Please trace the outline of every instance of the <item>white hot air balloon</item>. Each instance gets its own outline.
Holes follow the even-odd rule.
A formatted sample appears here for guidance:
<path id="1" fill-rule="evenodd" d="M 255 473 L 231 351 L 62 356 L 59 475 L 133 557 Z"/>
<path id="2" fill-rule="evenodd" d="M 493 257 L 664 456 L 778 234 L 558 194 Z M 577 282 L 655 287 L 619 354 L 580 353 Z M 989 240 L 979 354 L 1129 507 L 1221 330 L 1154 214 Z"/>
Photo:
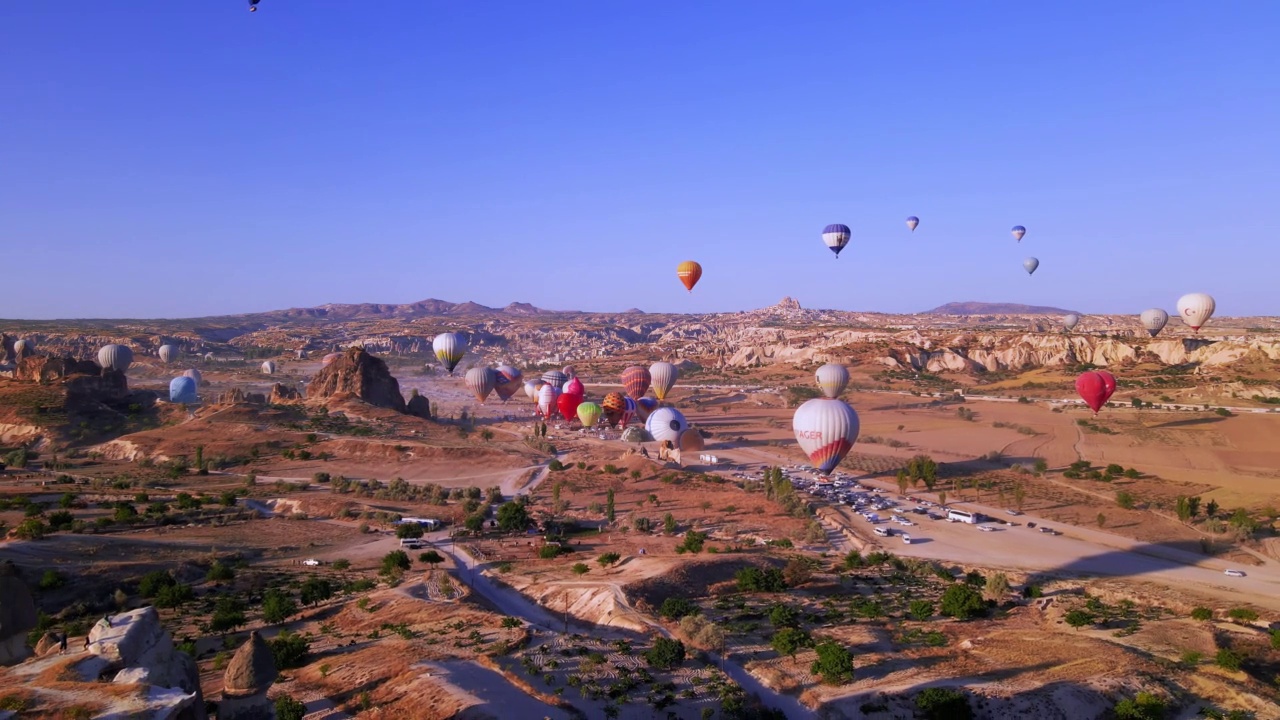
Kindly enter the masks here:
<path id="1" fill-rule="evenodd" d="M 261 371 L 263 374 L 272 375 L 276 372 L 276 365 L 272 360 L 267 360 L 262 363 L 261 367 Z"/>
<path id="2" fill-rule="evenodd" d="M 535 380 L 529 380 L 524 382 L 524 391 L 527 396 L 532 402 L 537 403 L 538 399 L 538 392 L 542 384 L 541 381 Z"/>
<path id="3" fill-rule="evenodd" d="M 860 426 L 858 415 L 849 405 L 840 400 L 828 398 L 816 398 L 807 401 L 796 410 L 793 419 L 793 429 L 799 445 L 817 469 L 824 475 L 829 474 L 847 454 L 858 437 Z"/>
<path id="4" fill-rule="evenodd" d="M 1215 300 L 1209 295 L 1204 293 L 1193 293 L 1182 296 L 1177 302 L 1177 310 L 1184 323 L 1197 332 L 1212 316 L 1216 308 Z"/>
<path id="5" fill-rule="evenodd" d="M 825 227 L 822 233 L 822 239 L 824 243 L 838 258 L 839 254 L 848 243 L 851 237 L 851 231 L 849 227 L 843 224 L 832 224 Z"/>
<path id="6" fill-rule="evenodd" d="M 652 380 L 652 388 L 659 401 L 663 401 L 677 381 L 679 373 L 676 366 L 668 362 L 661 361 L 653 364 L 650 368 L 650 373 Z"/>
<path id="7" fill-rule="evenodd" d="M 202 375 L 198 369 L 191 368 L 183 372 L 183 376 L 190 378 L 194 381 L 198 388 L 202 383 Z"/>
<path id="8" fill-rule="evenodd" d="M 690 427 L 684 415 L 674 408 L 668 407 L 662 407 L 652 412 L 645 423 L 646 431 L 658 442 L 669 441 L 674 444 L 678 441 L 680 434 Z"/>
<path id="9" fill-rule="evenodd" d="M 434 337 L 432 350 L 451 376 L 454 370 L 465 354 L 467 345 L 465 339 L 459 333 L 443 333 Z"/>
<path id="10" fill-rule="evenodd" d="M 840 364 L 825 364 L 816 370 L 816 381 L 824 396 L 830 398 L 836 398 L 846 389 L 850 379 L 849 373 L 846 367 Z"/>
<path id="11" fill-rule="evenodd" d="M 1081 319 L 1080 315 L 1072 313 L 1062 317 L 1062 322 L 1064 329 L 1068 332 L 1072 331 L 1079 323 Z"/>
<path id="12" fill-rule="evenodd" d="M 496 388 L 499 373 L 491 368 L 481 367 L 479 368 L 472 368 L 467 371 L 464 378 L 465 385 L 473 394 L 479 402 L 484 403 L 488 396 Z"/>
<path id="13" fill-rule="evenodd" d="M 1154 308 L 1143 311 L 1140 315 L 1140 321 L 1142 325 L 1152 338 L 1156 337 L 1159 333 L 1166 325 L 1169 319 L 1168 313 L 1162 309 L 1158 308 Z"/>
<path id="14" fill-rule="evenodd" d="M 1028 257 L 1021 263 L 1028 274 L 1034 274 L 1040 263 L 1038 259 L 1034 257 Z"/>
<path id="15" fill-rule="evenodd" d="M 98 364 L 105 369 L 122 372 L 126 372 L 133 360 L 133 354 L 130 348 L 117 344 L 109 344 L 100 349 L 98 353 Z"/>
<path id="16" fill-rule="evenodd" d="M 560 388 L 547 382 L 538 390 L 538 410 L 544 419 L 550 419 L 557 411 L 557 401 L 561 392 Z"/>
<path id="17" fill-rule="evenodd" d="M 163 363 L 167 364 L 172 362 L 179 357 L 179 352 L 178 348 L 170 344 L 164 344 L 159 347 L 158 352 L 158 356 Z"/>
<path id="18" fill-rule="evenodd" d="M 14 354 L 20 359 L 25 357 L 34 352 L 34 343 L 26 339 L 19 339 L 14 342 Z"/>

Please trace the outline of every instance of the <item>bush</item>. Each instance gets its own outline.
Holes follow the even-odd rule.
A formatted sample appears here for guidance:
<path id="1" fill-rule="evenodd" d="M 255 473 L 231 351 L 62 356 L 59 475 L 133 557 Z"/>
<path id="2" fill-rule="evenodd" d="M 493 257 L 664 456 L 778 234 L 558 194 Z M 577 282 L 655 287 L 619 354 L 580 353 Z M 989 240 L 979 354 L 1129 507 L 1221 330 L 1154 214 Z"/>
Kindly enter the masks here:
<path id="1" fill-rule="evenodd" d="M 701 552 L 703 548 L 708 535 L 704 532 L 689 530 L 685 535 L 681 544 L 676 549 L 677 553 L 684 552 L 688 552 L 696 554 Z"/>
<path id="2" fill-rule="evenodd" d="M 1226 648 L 1222 648 L 1217 653 L 1215 657 L 1215 663 L 1222 668 L 1231 671 L 1237 671 L 1241 670 L 1245 659 L 1243 654 Z"/>
<path id="3" fill-rule="evenodd" d="M 309 653 L 310 643 L 306 636 L 299 635 L 283 629 L 279 635 L 268 643 L 278 669 L 286 669 L 300 667 L 305 664 Z"/>
<path id="4" fill-rule="evenodd" d="M 407 554 L 402 550 L 395 550 L 386 554 L 383 558 L 381 564 L 381 573 L 384 575 L 391 575 L 409 570 L 411 566 L 411 561 Z"/>
<path id="5" fill-rule="evenodd" d="M 206 575 L 206 580 L 213 582 L 223 582 L 232 580 L 235 574 L 232 568 L 218 561 L 214 561 L 211 565 Z"/>
<path id="6" fill-rule="evenodd" d="M 823 683 L 831 685 L 840 685 L 849 683 L 853 680 L 854 672 L 852 656 L 844 646 L 832 641 L 821 642 L 816 647 L 817 658 L 811 667 L 811 672 L 821 676 Z"/>
<path id="7" fill-rule="evenodd" d="M 986 606 L 979 592 L 971 586 L 966 584 L 953 584 L 947 588 L 941 599 L 941 614 L 963 620 L 979 617 L 985 614 Z"/>
<path id="8" fill-rule="evenodd" d="M 350 569 L 350 561 L 344 558 L 336 560 L 332 563 L 332 567 L 334 570 L 343 571 Z"/>
<path id="9" fill-rule="evenodd" d="M 424 533 L 423 527 L 419 524 L 415 522 L 401 523 L 396 528 L 396 537 L 399 539 L 417 539 L 423 537 Z"/>
<path id="10" fill-rule="evenodd" d="M 574 564 L 571 569 L 573 573 L 580 576 L 586 574 L 590 570 L 589 566 L 584 563 L 579 562 Z"/>
<path id="11" fill-rule="evenodd" d="M 762 569 L 755 567 L 749 567 L 736 572 L 735 577 L 738 589 L 745 592 L 780 592 L 786 589 L 786 583 L 782 572 L 775 568 Z"/>
<path id="12" fill-rule="evenodd" d="M 262 607 L 264 621 L 269 624 L 274 624 L 282 622 L 297 612 L 296 604 L 290 595 L 276 588 L 270 588 L 265 592 Z"/>
<path id="13" fill-rule="evenodd" d="M 779 603 L 772 606 L 768 613 L 770 622 L 775 628 L 780 629 L 790 627 L 796 628 L 800 627 L 801 621 L 801 613 L 796 609 L 788 605 Z"/>
<path id="14" fill-rule="evenodd" d="M 1206 607 L 1196 607 L 1191 612 L 1191 618 L 1200 621 L 1207 621 L 1213 618 L 1213 611 Z"/>
<path id="15" fill-rule="evenodd" d="M 182 584 L 174 584 L 162 588 L 156 595 L 154 601 L 155 606 L 159 608 L 176 608 L 184 604 L 193 600 L 195 596 L 191 586 Z"/>
<path id="16" fill-rule="evenodd" d="M 1257 620 L 1259 616 L 1257 612 L 1251 609 L 1243 607 L 1232 608 L 1227 615 L 1233 620 L 1239 622 L 1252 622 Z"/>
<path id="17" fill-rule="evenodd" d="M 775 632 L 771 639 L 771 647 L 780 655 L 786 655 L 793 658 L 799 650 L 814 645 L 810 633 L 795 627 L 783 627 Z"/>
<path id="18" fill-rule="evenodd" d="M 538 549 L 538 557 L 542 559 L 554 559 L 565 551 L 559 544 L 545 544 Z"/>
<path id="19" fill-rule="evenodd" d="M 1124 699 L 1116 705 L 1113 711 L 1117 720 L 1161 720 L 1165 717 L 1166 707 L 1164 701 L 1151 693 L 1141 692 L 1133 699 Z"/>
<path id="20" fill-rule="evenodd" d="M 916 706 L 928 720 L 968 720 L 972 718 L 973 714 L 966 695 L 954 689 L 933 687 L 923 690 L 916 695 L 915 702 Z"/>
<path id="21" fill-rule="evenodd" d="M 923 621 L 930 619 L 933 615 L 935 611 L 935 607 L 933 603 L 926 600 L 915 600 L 910 603 L 907 613 L 912 620 Z"/>
<path id="22" fill-rule="evenodd" d="M 224 596 L 217 601 L 210 622 L 210 628 L 215 632 L 224 632 L 238 628 L 244 625 L 246 620 L 243 603 L 234 597 Z"/>
<path id="23" fill-rule="evenodd" d="M 620 553 L 612 552 L 601 554 L 597 559 L 597 562 L 603 567 L 607 567 L 616 563 L 620 560 Z"/>
<path id="24" fill-rule="evenodd" d="M 65 584 L 66 580 L 64 576 L 56 570 L 49 569 L 44 572 L 39 581 L 38 586 L 40 590 L 51 590 L 59 588 Z"/>
<path id="25" fill-rule="evenodd" d="M 683 643 L 677 640 L 660 637 L 655 640 L 654 646 L 642 654 L 649 666 L 662 670 L 668 670 L 680 666 L 685 659 L 686 649 Z"/>
<path id="26" fill-rule="evenodd" d="M 659 612 L 660 616 L 667 619 L 676 620 L 691 615 L 698 615 L 701 611 L 699 607 L 687 599 L 678 597 L 666 597 L 660 607 Z"/>
<path id="27" fill-rule="evenodd" d="M 274 704 L 275 716 L 276 720 L 303 720 L 307 712 L 306 707 L 303 703 L 288 695 L 282 695 L 277 697 Z"/>

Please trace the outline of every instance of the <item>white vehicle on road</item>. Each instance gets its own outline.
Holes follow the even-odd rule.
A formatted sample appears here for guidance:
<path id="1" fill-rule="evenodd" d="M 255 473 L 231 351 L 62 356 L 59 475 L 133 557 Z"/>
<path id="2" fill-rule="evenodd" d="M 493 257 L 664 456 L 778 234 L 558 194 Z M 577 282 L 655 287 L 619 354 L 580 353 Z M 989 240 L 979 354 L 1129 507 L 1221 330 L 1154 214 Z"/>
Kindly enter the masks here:
<path id="1" fill-rule="evenodd" d="M 911 544 L 912 540 L 910 535 L 906 533 L 901 533 L 901 537 L 904 544 Z"/>
<path id="2" fill-rule="evenodd" d="M 318 566 L 322 564 L 320 560 L 311 558 L 313 559 L 307 559 L 301 562 L 305 566 Z"/>
<path id="3" fill-rule="evenodd" d="M 893 531 L 890 527 L 876 527 L 873 531 L 875 535 L 882 537 L 889 537 L 893 535 Z"/>
<path id="4" fill-rule="evenodd" d="M 1228 569 L 1224 571 L 1225 575 L 1232 577 L 1245 577 L 1246 573 L 1243 571 L 1235 569 Z"/>
<path id="5" fill-rule="evenodd" d="M 1015 516 L 1019 516 L 1023 514 L 1022 512 L 1014 509 L 1007 509 L 1006 512 L 1008 515 Z"/>
<path id="6" fill-rule="evenodd" d="M 977 528 L 981 531 L 986 532 L 993 532 L 997 529 L 988 525 L 982 525 Z"/>

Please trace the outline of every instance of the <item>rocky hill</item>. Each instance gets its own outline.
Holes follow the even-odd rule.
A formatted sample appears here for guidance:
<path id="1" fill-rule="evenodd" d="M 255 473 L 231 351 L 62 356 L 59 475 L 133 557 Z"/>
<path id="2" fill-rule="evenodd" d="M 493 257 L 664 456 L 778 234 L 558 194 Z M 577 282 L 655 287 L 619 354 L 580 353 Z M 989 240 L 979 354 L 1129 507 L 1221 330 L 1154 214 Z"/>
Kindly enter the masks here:
<path id="1" fill-rule="evenodd" d="M 1048 306 L 1039 306 L 1010 303 L 991 303 L 971 301 L 948 303 L 928 311 L 924 314 L 937 315 L 1020 315 L 1058 314 L 1066 314 L 1079 311 L 1066 310 Z"/>

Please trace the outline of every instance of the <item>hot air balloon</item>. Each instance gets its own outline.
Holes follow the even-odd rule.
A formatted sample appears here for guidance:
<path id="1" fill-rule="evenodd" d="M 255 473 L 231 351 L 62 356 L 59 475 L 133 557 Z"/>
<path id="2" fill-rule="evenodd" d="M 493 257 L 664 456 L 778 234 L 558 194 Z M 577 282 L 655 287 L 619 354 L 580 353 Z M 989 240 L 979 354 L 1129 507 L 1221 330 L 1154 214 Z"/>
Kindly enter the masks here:
<path id="1" fill-rule="evenodd" d="M 169 386 L 170 403 L 194 404 L 198 402 L 195 380 L 184 375 L 172 379 Z"/>
<path id="2" fill-rule="evenodd" d="M 1074 313 L 1070 313 L 1062 318 L 1062 322 L 1064 329 L 1068 332 L 1072 331 L 1079 323 L 1081 319 L 1080 315 Z"/>
<path id="3" fill-rule="evenodd" d="M 641 366 L 629 366 L 622 372 L 621 379 L 627 394 L 634 399 L 641 399 L 649 389 L 652 379 L 649 370 Z"/>
<path id="4" fill-rule="evenodd" d="M 14 342 L 14 350 L 15 356 L 19 359 L 26 357 L 34 352 L 34 343 L 26 339 L 19 339 Z"/>
<path id="5" fill-rule="evenodd" d="M 1202 293 L 1193 293 L 1182 296 L 1177 303 L 1177 309 L 1184 323 L 1197 332 L 1212 316 L 1216 308 L 1215 300 L 1209 295 Z"/>
<path id="6" fill-rule="evenodd" d="M 1140 321 L 1142 325 L 1152 338 L 1156 337 L 1165 326 L 1169 319 L 1168 313 L 1162 309 L 1157 308 L 1153 308 L 1143 311 L 1140 315 Z"/>
<path id="7" fill-rule="evenodd" d="M 693 288 L 699 280 L 702 274 L 702 268 L 697 262 L 691 261 L 683 261 L 677 267 L 677 276 L 691 294 Z"/>
<path id="8" fill-rule="evenodd" d="M 637 399 L 633 398 L 636 408 L 636 413 L 642 422 L 646 422 L 653 411 L 658 408 L 658 400 L 648 397 L 642 397 Z"/>
<path id="9" fill-rule="evenodd" d="M 1022 264 L 1024 268 L 1029 274 L 1033 274 L 1039 266 L 1039 260 L 1034 257 L 1029 257 L 1024 260 Z"/>
<path id="10" fill-rule="evenodd" d="M 538 390 L 538 410 L 544 419 L 550 419 L 557 409 L 557 400 L 561 393 L 559 387 L 549 384 L 545 384 Z"/>
<path id="11" fill-rule="evenodd" d="M 450 332 L 437 335 L 433 341 L 433 350 L 436 356 L 444 366 L 451 376 L 454 370 L 465 354 L 467 345 L 462 335 Z"/>
<path id="12" fill-rule="evenodd" d="M 582 402 L 577 407 L 576 412 L 579 420 L 584 428 L 589 428 L 594 427 L 599 420 L 603 412 L 601 406 L 591 402 Z"/>
<path id="13" fill-rule="evenodd" d="M 796 410 L 793 419 L 793 429 L 799 445 L 816 468 L 824 475 L 829 474 L 849 452 L 857 438 L 860 430 L 860 423 L 857 413 L 843 401 L 830 398 L 815 398 L 807 401 Z"/>
<path id="14" fill-rule="evenodd" d="M 261 372 L 264 374 L 271 375 L 276 372 L 276 365 L 273 361 L 267 360 L 262 363 L 261 368 Z"/>
<path id="15" fill-rule="evenodd" d="M 257 12 L 257 6 L 260 0 L 248 0 L 249 6 L 249 12 Z"/>
<path id="16" fill-rule="evenodd" d="M 519 369 L 507 364 L 501 364 L 496 369 L 498 376 L 498 381 L 495 390 L 502 401 L 508 401 L 515 393 L 519 391 L 523 384 L 523 378 L 522 373 Z"/>
<path id="17" fill-rule="evenodd" d="M 850 377 L 847 369 L 844 365 L 836 364 L 825 364 L 816 370 L 816 381 L 824 396 L 830 398 L 835 398 L 842 394 L 847 387 Z"/>
<path id="18" fill-rule="evenodd" d="M 682 453 L 689 453 L 700 452 L 705 449 L 705 441 L 702 435 L 696 428 L 691 427 L 681 432 L 676 442 L 676 445 Z"/>
<path id="19" fill-rule="evenodd" d="M 1105 370 L 1097 370 L 1096 373 L 1102 377 L 1104 385 L 1106 397 L 1105 399 L 1109 401 L 1110 398 L 1117 388 L 1117 380 L 1113 374 Z"/>
<path id="20" fill-rule="evenodd" d="M 678 368 L 669 362 L 660 361 L 653 364 L 649 369 L 649 373 L 652 379 L 652 388 L 659 401 L 663 401 L 677 381 L 679 373 Z"/>
<path id="21" fill-rule="evenodd" d="M 689 428 L 688 422 L 682 414 L 674 408 L 668 407 L 661 407 L 652 412 L 648 417 L 645 424 L 646 431 L 658 442 L 670 441 L 674 444 L 679 438 L 680 433 Z"/>
<path id="22" fill-rule="evenodd" d="M 573 365 L 568 365 L 562 368 L 562 372 L 570 379 L 577 377 L 576 367 Z"/>
<path id="23" fill-rule="evenodd" d="M 644 429 L 638 426 L 628 428 L 623 431 L 620 438 L 623 442 L 639 444 L 648 441 L 652 441 L 652 439 Z"/>
<path id="24" fill-rule="evenodd" d="M 919 218 L 915 216 L 909 216 L 906 220 L 906 224 L 911 231 L 915 230 L 919 223 Z"/>
<path id="25" fill-rule="evenodd" d="M 1096 415 L 1105 404 L 1114 390 L 1114 378 L 1111 379 L 1111 389 L 1108 391 L 1108 381 L 1104 375 L 1095 371 L 1088 371 L 1081 374 L 1076 381 L 1076 390 L 1079 395 Z"/>
<path id="26" fill-rule="evenodd" d="M 601 404 L 605 418 L 610 427 L 616 427 L 622 418 L 626 405 L 627 398 L 621 393 L 617 392 L 610 392 L 603 397 Z"/>
<path id="27" fill-rule="evenodd" d="M 624 396 L 624 407 L 620 423 L 624 428 L 631 423 L 632 419 L 636 416 L 638 408 L 638 401 L 628 396 Z"/>
<path id="28" fill-rule="evenodd" d="M 123 372 L 127 371 L 133 360 L 133 354 L 130 348 L 117 344 L 109 344 L 100 349 L 98 353 L 98 364 L 105 369 Z"/>
<path id="29" fill-rule="evenodd" d="M 563 393 L 568 394 L 572 394 L 578 396 L 581 401 L 585 396 L 585 388 L 582 382 L 578 378 L 574 377 L 566 382 L 562 389 Z"/>
<path id="30" fill-rule="evenodd" d="M 568 421 L 575 417 L 577 408 L 582 402 L 582 398 L 579 396 L 563 392 L 557 397 L 556 404 L 557 409 L 563 418 Z"/>
<path id="31" fill-rule="evenodd" d="M 216 359 L 212 352 L 208 352 L 203 356 L 204 362 L 212 362 Z"/>
<path id="32" fill-rule="evenodd" d="M 193 380 L 198 388 L 202 383 L 202 375 L 199 370 L 192 368 L 184 371 L 182 375 Z"/>
<path id="33" fill-rule="evenodd" d="M 556 386 L 557 390 L 562 390 L 564 385 L 568 381 L 568 377 L 563 372 L 556 370 L 552 370 L 544 373 L 541 378 L 545 383 Z"/>
<path id="34" fill-rule="evenodd" d="M 158 357 L 163 363 L 168 364 L 179 357 L 179 352 L 178 348 L 170 344 L 164 344 L 159 347 L 158 352 Z"/>
<path id="35" fill-rule="evenodd" d="M 341 357 L 342 357 L 342 353 L 332 352 L 334 353 L 329 353 L 323 356 L 322 361 L 322 367 L 326 367 Z"/>
<path id="36" fill-rule="evenodd" d="M 838 257 L 840 252 L 848 243 L 851 237 L 851 231 L 848 226 L 841 224 L 832 224 L 825 227 L 822 233 L 822 239 L 825 245 Z"/>
<path id="37" fill-rule="evenodd" d="M 494 389 L 497 383 L 498 373 L 491 368 L 479 367 L 469 369 L 464 376 L 464 382 L 466 386 L 473 394 L 479 402 L 483 403 Z"/>
<path id="38" fill-rule="evenodd" d="M 524 382 L 524 389 L 525 393 L 532 402 L 537 403 L 538 399 L 538 392 L 541 386 L 545 384 L 539 380 L 529 380 Z"/>
<path id="39" fill-rule="evenodd" d="M 1011 232 L 1016 241 L 1020 242 L 1026 232 L 1026 227 L 1019 225 L 1017 225 L 1012 228 Z"/>

